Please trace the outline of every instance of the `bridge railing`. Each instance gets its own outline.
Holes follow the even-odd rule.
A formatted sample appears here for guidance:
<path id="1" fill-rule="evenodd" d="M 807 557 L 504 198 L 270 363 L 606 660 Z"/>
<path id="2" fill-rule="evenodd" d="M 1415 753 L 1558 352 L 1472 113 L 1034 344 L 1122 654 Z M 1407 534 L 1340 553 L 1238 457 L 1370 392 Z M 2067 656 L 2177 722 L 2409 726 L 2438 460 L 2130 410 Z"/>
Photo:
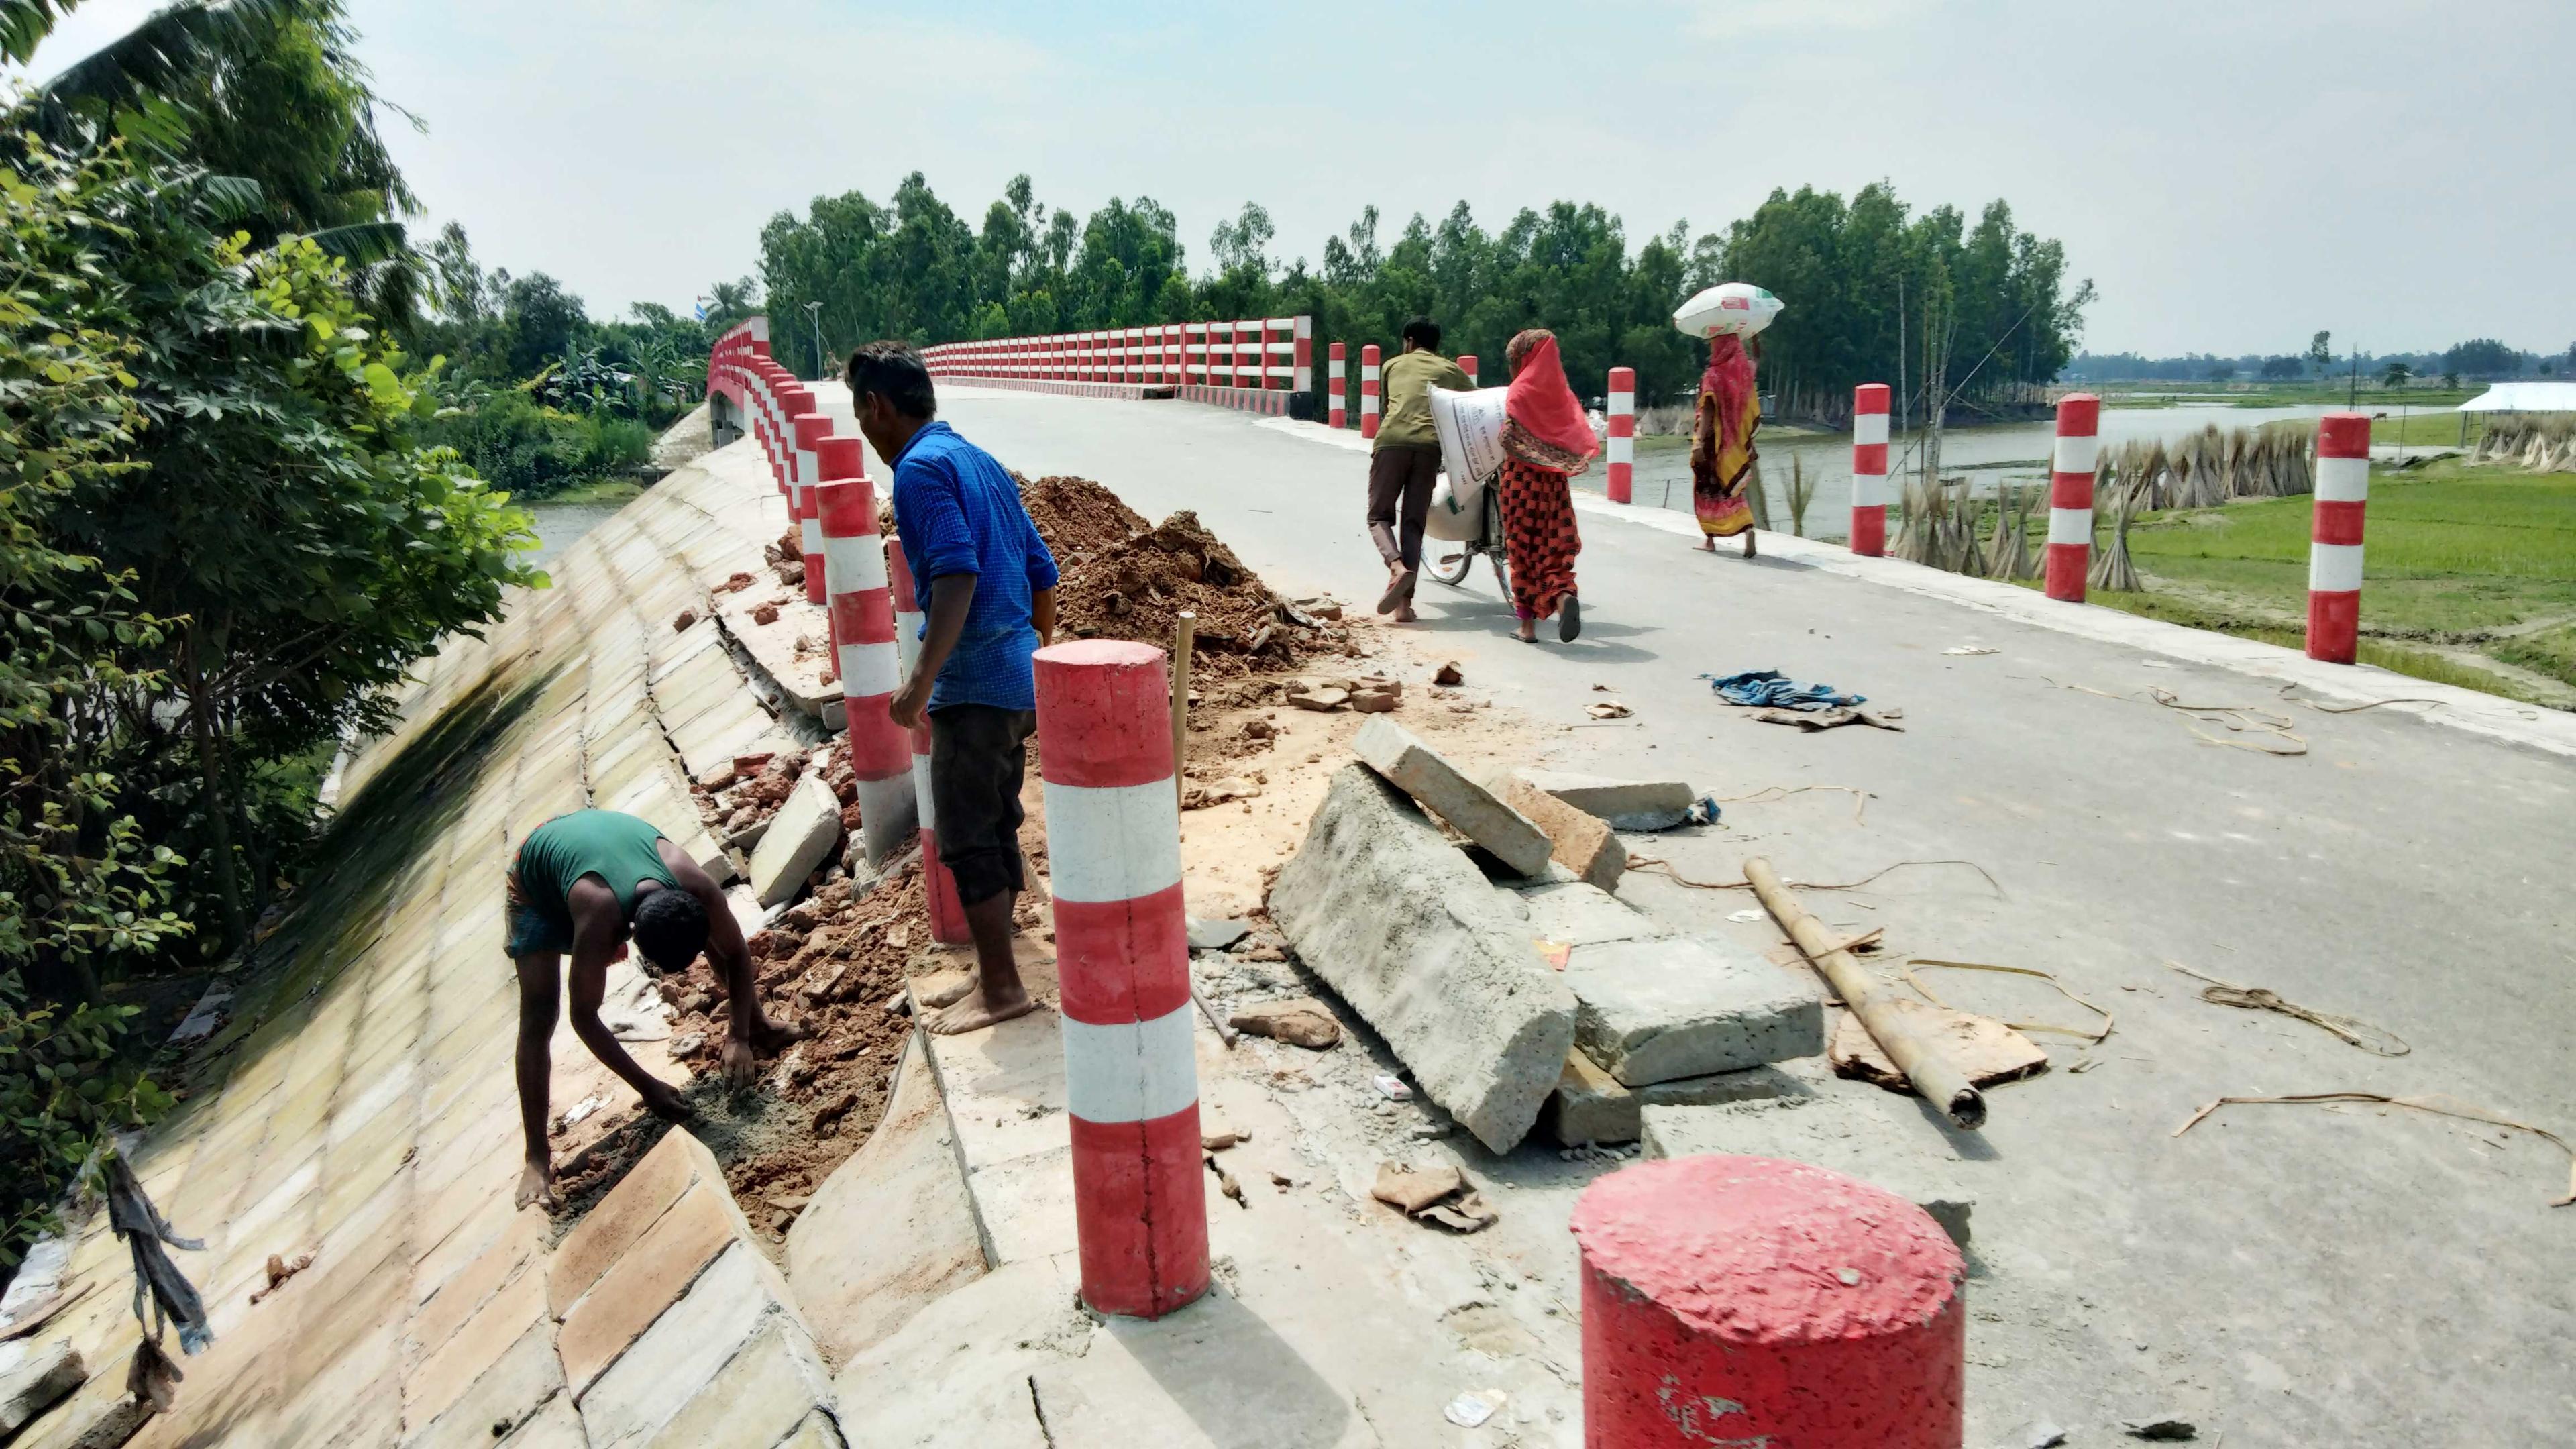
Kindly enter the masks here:
<path id="1" fill-rule="evenodd" d="M 1278 413 L 1288 412 L 1288 398 L 1313 393 L 1313 328 L 1310 316 L 1186 322 L 941 344 L 922 349 L 933 375 L 1019 389 L 1103 396 L 1166 395 Z"/>

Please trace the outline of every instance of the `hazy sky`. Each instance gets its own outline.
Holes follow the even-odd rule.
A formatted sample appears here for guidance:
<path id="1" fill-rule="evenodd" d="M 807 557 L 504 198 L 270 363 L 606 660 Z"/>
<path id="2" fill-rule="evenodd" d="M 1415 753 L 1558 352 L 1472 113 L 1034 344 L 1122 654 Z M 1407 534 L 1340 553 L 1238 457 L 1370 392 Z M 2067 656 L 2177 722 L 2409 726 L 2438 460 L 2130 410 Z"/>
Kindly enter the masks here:
<path id="1" fill-rule="evenodd" d="M 486 263 L 556 273 L 602 315 L 644 298 L 683 308 L 712 281 L 756 270 L 758 230 L 774 212 L 855 187 L 882 201 L 915 168 L 971 223 L 1016 171 L 1032 174 L 1042 201 L 1084 212 L 1111 196 L 1149 195 L 1175 211 L 1195 271 L 1214 223 L 1256 198 L 1274 215 L 1280 257 L 1309 256 L 1373 201 L 1388 215 L 1382 236 L 1464 198 L 1488 227 L 1555 198 L 1593 200 L 1625 219 L 1632 243 L 1679 220 L 1713 231 L 1783 185 L 1849 190 L 1883 177 L 1915 208 L 2007 198 L 2023 226 L 2065 242 L 2072 274 L 2098 283 L 2084 342 L 2098 350 L 2298 351 L 2317 327 L 2378 351 L 2439 347 L 2481 333 L 2553 353 L 2576 338 L 2576 107 L 2566 84 L 2576 20 L 2571 0 L 2024 3 L 2020 0 L 1621 0 L 1620 4 L 864 4 L 782 0 L 351 0 L 380 88 L 428 126 L 395 135 L 399 157 L 435 222 L 462 220 Z M 46 74 L 152 7 L 137 0 L 93 0 L 38 55 Z"/>

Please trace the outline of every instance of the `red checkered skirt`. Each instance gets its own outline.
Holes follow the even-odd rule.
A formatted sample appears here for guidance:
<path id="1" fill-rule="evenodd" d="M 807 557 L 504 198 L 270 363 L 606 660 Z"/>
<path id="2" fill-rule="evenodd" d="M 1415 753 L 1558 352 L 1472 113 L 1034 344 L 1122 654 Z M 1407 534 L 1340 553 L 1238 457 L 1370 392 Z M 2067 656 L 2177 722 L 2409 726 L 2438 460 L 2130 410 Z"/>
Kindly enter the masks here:
<path id="1" fill-rule="evenodd" d="M 1576 592 L 1574 563 L 1581 546 L 1566 472 L 1541 467 L 1507 455 L 1501 466 L 1498 487 L 1515 607 L 1523 619 L 1541 619 L 1553 615 L 1564 597 Z"/>

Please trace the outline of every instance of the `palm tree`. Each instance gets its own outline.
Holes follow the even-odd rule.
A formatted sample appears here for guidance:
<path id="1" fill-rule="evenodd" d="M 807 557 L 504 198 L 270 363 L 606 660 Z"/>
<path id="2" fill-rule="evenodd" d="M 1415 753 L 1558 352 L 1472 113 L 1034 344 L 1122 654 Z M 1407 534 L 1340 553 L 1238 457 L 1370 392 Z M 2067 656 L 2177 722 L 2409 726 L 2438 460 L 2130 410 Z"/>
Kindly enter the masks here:
<path id="1" fill-rule="evenodd" d="M 77 147 L 105 134 L 121 134 L 172 165 L 199 169 L 257 247 L 302 235 L 351 263 L 362 302 L 383 322 L 407 322 L 417 313 L 428 264 L 410 249 L 401 219 L 420 211 L 378 129 L 378 107 L 419 123 L 372 91 L 368 72 L 355 58 L 342 0 L 178 0 L 37 87 L 8 118 L 60 145 Z M 0 56 L 23 65 L 77 0 L 0 0 Z"/>

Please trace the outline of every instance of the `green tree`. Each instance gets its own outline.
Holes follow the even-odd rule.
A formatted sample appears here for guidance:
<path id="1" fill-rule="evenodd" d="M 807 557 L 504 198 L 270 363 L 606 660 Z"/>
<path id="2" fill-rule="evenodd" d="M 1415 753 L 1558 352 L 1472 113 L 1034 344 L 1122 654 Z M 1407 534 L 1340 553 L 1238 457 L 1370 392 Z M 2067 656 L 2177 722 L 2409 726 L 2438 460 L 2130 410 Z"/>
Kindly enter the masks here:
<path id="1" fill-rule="evenodd" d="M 2442 354 L 2442 364 L 2446 370 L 2456 371 L 2475 377 L 2501 377 L 2517 375 L 2522 369 L 2524 359 L 2518 351 L 2492 338 L 2477 338 L 2453 345 Z"/>
<path id="2" fill-rule="evenodd" d="M 2381 380 L 2383 387 L 2391 389 L 2402 389 L 2414 375 L 2414 369 L 2405 361 L 2392 361 L 2383 369 Z"/>
<path id="3" fill-rule="evenodd" d="M 2313 334 L 2311 342 L 2304 356 L 2309 363 L 2314 366 L 2321 376 L 2334 366 L 2334 355 L 2331 345 L 2331 333 L 2327 330 L 2320 330 Z"/>

